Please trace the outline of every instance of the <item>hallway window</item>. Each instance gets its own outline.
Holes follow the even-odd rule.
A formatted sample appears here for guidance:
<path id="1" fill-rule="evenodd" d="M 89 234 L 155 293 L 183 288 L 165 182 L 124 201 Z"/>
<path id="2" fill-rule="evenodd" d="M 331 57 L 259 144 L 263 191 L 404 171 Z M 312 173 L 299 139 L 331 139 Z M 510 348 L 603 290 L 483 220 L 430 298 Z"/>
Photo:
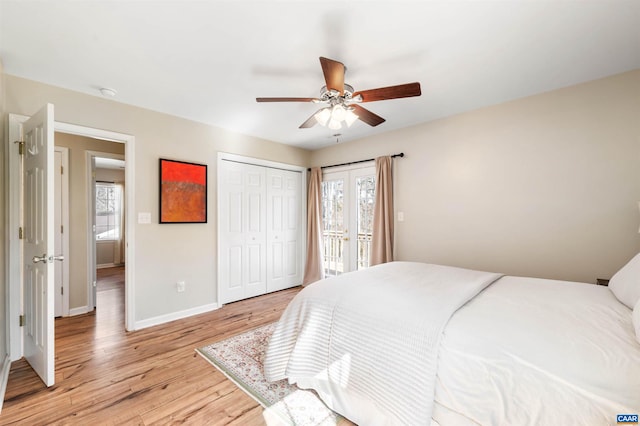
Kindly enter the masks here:
<path id="1" fill-rule="evenodd" d="M 108 240 L 120 240 L 121 197 L 120 192 L 120 187 L 111 183 L 96 182 L 96 239 L 101 241 Z"/>

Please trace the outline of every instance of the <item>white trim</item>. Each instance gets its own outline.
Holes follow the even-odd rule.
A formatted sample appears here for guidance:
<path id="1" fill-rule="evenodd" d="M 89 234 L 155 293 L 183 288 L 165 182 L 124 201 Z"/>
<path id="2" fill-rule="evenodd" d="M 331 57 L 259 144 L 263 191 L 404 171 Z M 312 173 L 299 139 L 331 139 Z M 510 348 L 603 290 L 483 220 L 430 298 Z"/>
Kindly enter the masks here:
<path id="1" fill-rule="evenodd" d="M 111 268 L 119 266 L 121 266 L 121 264 L 109 263 L 105 263 L 107 264 L 100 264 L 96 265 L 96 269 L 102 269 Z"/>
<path id="2" fill-rule="evenodd" d="M 213 311 L 218 309 L 219 305 L 217 303 L 213 303 L 189 309 L 159 316 L 135 322 L 135 330 L 137 330 L 167 323 L 171 321 L 182 319 L 196 315 Z"/>
<path id="3" fill-rule="evenodd" d="M 22 308 L 22 241 L 18 237 L 18 229 L 21 225 L 22 220 L 21 183 L 21 164 L 18 145 L 14 141 L 23 140 L 22 125 L 29 117 L 15 114 L 8 114 L 8 136 L 5 147 L 5 168 L 6 172 L 5 187 L 6 194 L 5 198 L 6 224 L 6 269 L 7 295 L 6 322 L 8 327 L 7 338 L 8 352 L 12 361 L 20 359 L 23 353 L 23 346 L 22 333 L 19 323 L 19 316 L 23 313 Z"/>
<path id="4" fill-rule="evenodd" d="M 22 297 L 22 242 L 18 238 L 17 231 L 21 221 L 21 162 L 15 160 L 18 156 L 18 145 L 12 141 L 22 140 L 22 123 L 27 120 L 28 116 L 17 114 L 8 114 L 8 130 L 5 147 L 5 176 L 6 234 L 5 243 L 7 247 L 5 252 L 7 291 L 6 304 L 7 346 L 11 361 L 21 359 L 23 352 L 22 330 L 19 325 L 19 317 L 22 313 L 23 306 Z M 135 330 L 135 223 L 135 171 L 133 165 L 135 161 L 135 136 L 61 122 L 55 122 L 54 131 L 125 143 L 125 159 L 129 166 L 125 166 L 125 174 L 127 199 L 126 228 L 127 242 L 125 250 L 126 275 L 125 280 L 125 328 L 129 331 Z M 70 309 L 70 315 L 88 312 L 86 307 Z"/>
<path id="5" fill-rule="evenodd" d="M 69 316 L 69 310 L 69 250 L 70 246 L 69 237 L 70 233 L 69 218 L 70 207 L 69 200 L 69 149 L 65 147 L 54 146 L 54 152 L 61 152 L 61 164 L 63 168 L 61 191 L 62 215 L 61 220 L 63 228 L 62 241 L 61 241 L 65 258 L 62 263 L 63 271 L 63 279 L 62 316 Z"/>
<path id="6" fill-rule="evenodd" d="M 6 391 L 8 380 L 11 364 L 11 359 L 9 354 L 5 354 L 4 361 L 3 359 L 2 369 L 0 373 L 0 413 L 2 410 L 3 402 Z"/>
<path id="7" fill-rule="evenodd" d="M 87 221 L 86 238 L 87 256 L 86 269 L 87 277 L 86 275 L 87 306 L 93 310 L 96 305 L 94 298 L 94 294 L 97 290 L 96 262 L 97 256 L 96 254 L 97 250 L 95 243 L 95 233 L 93 228 L 95 212 L 95 204 L 93 188 L 94 174 L 95 173 L 93 156 L 89 151 L 85 151 L 85 178 L 84 180 L 87 203 Z"/>
<path id="8" fill-rule="evenodd" d="M 104 130 L 75 125 L 67 123 L 56 123 L 56 131 L 85 136 L 93 138 L 125 143 L 125 178 L 126 206 L 125 232 L 127 239 L 125 250 L 125 264 L 127 265 L 125 273 L 125 329 L 129 331 L 135 330 L 135 225 L 137 221 L 135 217 L 135 170 L 133 166 L 135 163 L 135 136 Z"/>
<path id="9" fill-rule="evenodd" d="M 73 308 L 69 310 L 69 316 L 73 316 L 85 314 L 89 312 L 90 312 L 88 306 L 83 306 L 79 307 Z"/>

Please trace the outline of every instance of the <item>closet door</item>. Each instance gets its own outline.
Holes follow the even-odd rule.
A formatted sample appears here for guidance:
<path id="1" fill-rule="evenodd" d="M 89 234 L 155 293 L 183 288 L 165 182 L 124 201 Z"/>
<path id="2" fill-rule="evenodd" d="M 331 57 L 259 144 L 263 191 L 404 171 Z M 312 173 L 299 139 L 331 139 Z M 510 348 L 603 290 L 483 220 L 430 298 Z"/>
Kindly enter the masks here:
<path id="1" fill-rule="evenodd" d="M 243 267 L 245 274 L 243 299 L 266 293 L 266 221 L 266 171 L 264 167 L 249 165 L 245 165 L 245 207 L 243 213 L 243 218 L 246 225 L 245 230 L 245 255 Z"/>
<path id="2" fill-rule="evenodd" d="M 267 174 L 267 291 L 271 292 L 299 285 L 302 279 L 301 236 L 301 210 L 300 206 L 302 185 L 302 173 L 298 172 L 269 168 Z"/>
<path id="3" fill-rule="evenodd" d="M 219 203 L 219 236 L 220 240 L 219 269 L 220 303 L 226 303 L 266 293 L 266 199 L 265 172 L 264 168 L 230 161 L 220 161 Z"/>

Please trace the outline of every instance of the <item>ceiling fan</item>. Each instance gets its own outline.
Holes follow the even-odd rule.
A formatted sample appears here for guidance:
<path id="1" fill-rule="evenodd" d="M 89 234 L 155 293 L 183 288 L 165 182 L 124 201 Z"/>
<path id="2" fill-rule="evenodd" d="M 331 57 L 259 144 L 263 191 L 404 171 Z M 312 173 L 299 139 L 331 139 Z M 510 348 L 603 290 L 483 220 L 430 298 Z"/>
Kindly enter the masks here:
<path id="1" fill-rule="evenodd" d="M 377 126 L 386 120 L 359 105 L 361 103 L 417 96 L 422 95 L 419 82 L 355 92 L 352 86 L 344 82 L 346 68 L 343 63 L 323 57 L 319 57 L 326 84 L 321 89 L 319 98 L 267 97 L 256 98 L 256 102 L 307 102 L 327 104 L 298 127 L 301 128 L 309 128 L 317 124 L 326 126 L 333 130 L 341 129 L 343 122 L 349 127 L 358 119 L 372 126 Z"/>

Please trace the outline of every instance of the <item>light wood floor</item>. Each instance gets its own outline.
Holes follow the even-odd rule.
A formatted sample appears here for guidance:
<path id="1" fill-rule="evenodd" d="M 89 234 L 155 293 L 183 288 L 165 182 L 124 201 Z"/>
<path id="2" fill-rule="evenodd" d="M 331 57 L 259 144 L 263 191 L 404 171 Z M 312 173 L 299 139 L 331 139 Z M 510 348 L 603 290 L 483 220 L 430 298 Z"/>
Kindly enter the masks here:
<path id="1" fill-rule="evenodd" d="M 111 285 L 99 287 L 96 312 L 79 316 L 56 319 L 56 385 L 46 389 L 24 359 L 12 364 L 0 424 L 48 425 L 53 424 L 129 424 L 140 425 L 185 423 L 199 425 L 220 425 L 224 424 L 265 425 L 261 407 L 217 370 L 194 352 L 196 348 L 277 320 L 287 304 L 300 289 L 296 288 L 226 305 L 213 312 L 134 332 L 124 332 L 124 297 L 123 286 Z M 118 281 L 117 273 L 109 278 Z"/>

